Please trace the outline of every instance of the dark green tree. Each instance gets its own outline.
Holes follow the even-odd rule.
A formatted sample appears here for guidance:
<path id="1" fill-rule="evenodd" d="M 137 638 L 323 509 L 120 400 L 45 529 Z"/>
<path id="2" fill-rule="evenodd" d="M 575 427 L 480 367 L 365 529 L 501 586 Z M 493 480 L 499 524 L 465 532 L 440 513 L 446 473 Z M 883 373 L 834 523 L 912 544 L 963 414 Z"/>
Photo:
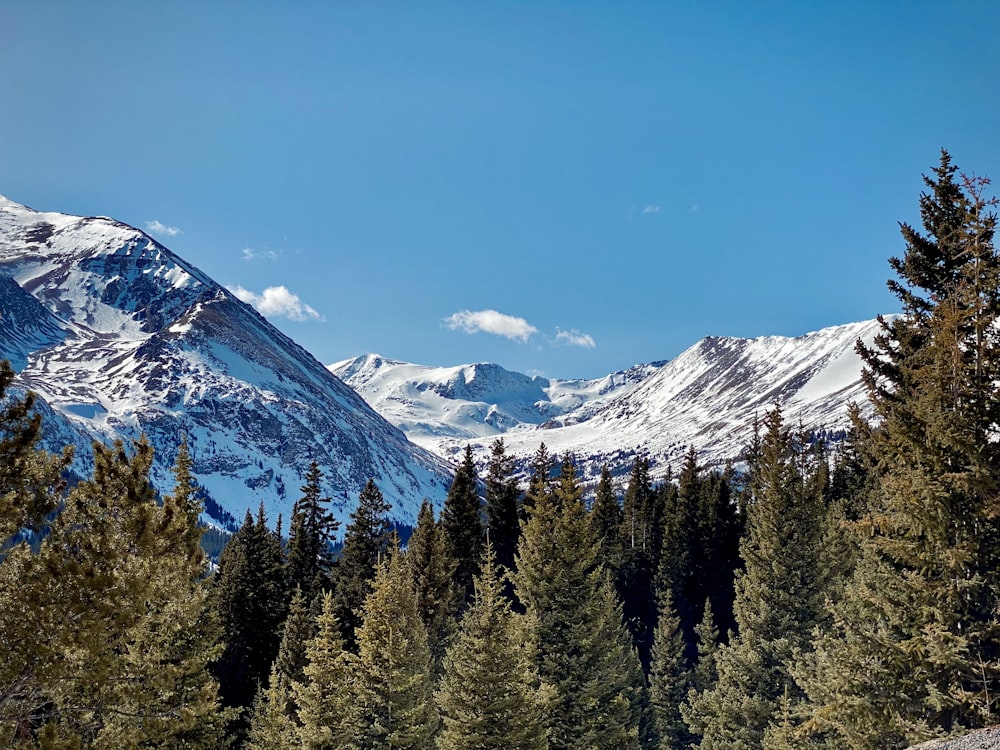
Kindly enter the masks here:
<path id="1" fill-rule="evenodd" d="M 456 565 L 454 579 L 465 602 L 470 601 L 473 593 L 473 581 L 479 570 L 484 534 L 480 499 L 477 490 L 477 476 L 471 446 L 466 446 L 464 457 L 456 472 L 442 510 L 440 523 L 447 550 Z"/>
<path id="2" fill-rule="evenodd" d="M 802 447 L 783 424 L 780 410 L 776 407 L 766 418 L 759 452 L 748 466 L 751 501 L 747 508 L 747 532 L 740 549 L 746 567 L 737 575 L 735 609 L 738 632 L 716 655 L 717 685 L 692 697 L 686 717 L 696 734 L 701 736 L 699 747 L 708 750 L 749 750 L 763 747 L 764 733 L 777 715 L 779 703 L 787 691 L 798 691 L 790 674 L 794 657 L 810 646 L 811 630 L 821 622 L 824 588 L 819 563 L 823 524 L 823 500 L 808 477 L 802 474 L 799 454 Z"/>
<path id="3" fill-rule="evenodd" d="M 602 469 L 590 515 L 591 528 L 600 548 L 600 561 L 612 575 L 616 574 L 621 565 L 622 547 L 621 529 L 623 517 L 621 506 L 616 496 L 609 468 L 606 463 Z"/>
<path id="4" fill-rule="evenodd" d="M 288 590 L 293 591 L 298 587 L 308 603 L 317 597 L 327 582 L 332 563 L 331 546 L 340 524 L 329 510 L 330 497 L 323 497 L 322 488 L 323 473 L 314 459 L 310 464 L 301 490 L 302 494 L 293 507 L 287 551 L 287 572 Z"/>
<path id="5" fill-rule="evenodd" d="M 520 534 L 519 518 L 521 494 L 515 473 L 516 467 L 514 457 L 506 453 L 503 438 L 497 438 L 492 445 L 485 483 L 485 504 L 487 523 L 491 542 L 495 551 L 497 564 L 506 571 L 513 570 L 516 549 Z"/>
<path id="6" fill-rule="evenodd" d="M 615 590 L 597 561 L 598 547 L 577 487 L 571 461 L 563 463 L 570 468 L 558 481 L 558 491 L 539 494 L 524 526 L 517 557 L 516 593 L 526 609 L 532 657 L 546 693 L 545 718 L 550 748 L 638 748 L 647 707 L 643 674 L 624 623 Z"/>
<path id="7" fill-rule="evenodd" d="M 370 479 L 359 495 L 357 506 L 352 513 L 346 530 L 343 549 L 335 570 L 333 591 L 336 615 L 341 627 L 348 650 L 354 651 L 356 647 L 355 632 L 361 623 L 361 610 L 366 598 L 370 594 L 377 564 L 390 550 L 393 536 L 388 514 L 391 506 L 387 503 L 374 481 Z"/>
<path id="8" fill-rule="evenodd" d="M 878 419 L 874 425 L 859 424 L 861 453 L 870 467 L 873 489 L 852 528 L 859 552 L 854 572 L 834 610 L 834 621 L 796 673 L 810 700 L 803 731 L 849 748 L 900 748 L 924 739 L 998 722 L 996 696 L 1000 687 L 1000 559 L 997 498 L 1000 493 L 1000 444 L 995 437 L 1000 418 L 1000 335 L 1000 259 L 992 242 L 997 218 L 985 193 L 989 181 L 960 175 L 945 151 L 919 200 L 923 231 L 901 224 L 906 253 L 889 261 L 897 276 L 888 283 L 902 304 L 903 315 L 882 321 L 882 331 L 872 347 L 858 346 L 866 365 L 864 377 Z"/>
<path id="9" fill-rule="evenodd" d="M 448 553 L 442 531 L 435 521 L 432 506 L 426 498 L 422 503 L 417 520 L 417 524 L 409 540 L 404 561 L 415 591 L 418 614 L 426 629 L 428 642 L 435 668 L 439 667 L 449 640 L 455 630 L 457 614 L 461 604 L 460 593 L 454 581 L 455 562 Z"/>
<path id="10" fill-rule="evenodd" d="M 654 633 L 649 680 L 650 705 L 656 732 L 657 747 L 663 750 L 679 750 L 690 747 L 693 739 L 682 717 L 681 708 L 687 698 L 688 690 L 692 683 L 692 674 L 686 653 L 687 649 L 680 621 L 674 611 L 668 594 L 663 596 L 660 608 L 659 619 Z"/>
<path id="11" fill-rule="evenodd" d="M 448 649 L 443 677 L 435 697 L 444 723 L 435 745 L 441 750 L 544 750 L 546 746 L 539 682 L 527 648 L 527 631 L 522 617 L 513 612 L 503 590 L 503 570 L 494 564 L 492 550 L 488 543 L 481 577 L 477 577 L 475 600 L 463 616 L 456 639 Z"/>
<path id="12" fill-rule="evenodd" d="M 219 681 L 223 703 L 242 712 L 231 728 L 231 735 L 242 741 L 249 728 L 250 711 L 259 686 L 267 686 L 272 664 L 279 650 L 282 624 L 286 616 L 287 598 L 285 583 L 284 554 L 281 542 L 268 526 L 264 508 L 261 504 L 256 520 L 247 512 L 243 525 L 223 550 L 215 577 L 214 598 L 223 635 L 224 651 L 214 669 Z"/>

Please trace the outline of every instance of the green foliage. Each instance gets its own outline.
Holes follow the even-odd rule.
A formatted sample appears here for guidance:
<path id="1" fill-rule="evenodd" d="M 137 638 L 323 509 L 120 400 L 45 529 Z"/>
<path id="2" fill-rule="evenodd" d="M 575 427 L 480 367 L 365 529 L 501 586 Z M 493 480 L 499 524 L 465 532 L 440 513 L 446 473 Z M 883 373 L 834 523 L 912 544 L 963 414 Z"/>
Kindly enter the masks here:
<path id="1" fill-rule="evenodd" d="M 331 594 L 323 596 L 322 610 L 317 620 L 317 632 L 306 648 L 307 665 L 303 668 L 303 681 L 296 681 L 292 687 L 293 696 L 299 707 L 298 716 L 300 727 L 298 731 L 300 746 L 309 750 L 345 750 L 360 747 L 356 743 L 361 731 L 360 709 L 356 699 L 356 657 L 345 650 L 340 627 L 336 617 L 336 605 Z"/>
<path id="2" fill-rule="evenodd" d="M 214 600 L 223 634 L 224 650 L 214 669 L 219 681 L 224 705 L 246 710 L 233 725 L 231 731 L 234 736 L 242 738 L 249 728 L 249 710 L 253 705 L 258 686 L 267 686 L 272 663 L 278 652 L 287 604 L 283 551 L 280 539 L 268 527 L 262 504 L 255 520 L 248 511 L 243 524 L 222 553 L 214 583 Z"/>
<path id="3" fill-rule="evenodd" d="M 495 551 L 497 564 L 506 571 L 513 570 L 517 544 L 520 536 L 520 528 L 519 519 L 521 494 L 515 474 L 515 457 L 506 454 L 503 438 L 497 438 L 492 445 L 485 483 L 485 507 L 490 539 Z"/>
<path id="4" fill-rule="evenodd" d="M 564 465 L 559 492 L 539 494 L 524 526 L 517 558 L 516 593 L 526 609 L 532 657 L 547 694 L 545 717 L 550 748 L 600 747 L 604 748 L 639 747 L 645 700 L 643 675 L 627 631 L 622 623 L 621 608 L 611 584 L 597 562 L 597 546 L 586 512 L 573 485 L 575 474 Z"/>
<path id="5" fill-rule="evenodd" d="M 766 417 L 765 430 L 750 458 L 748 482 L 751 498 L 747 508 L 747 531 L 740 548 L 746 568 L 737 575 L 735 610 L 738 632 L 716 655 L 717 680 L 714 686 L 692 696 L 686 716 L 694 732 L 702 736 L 699 747 L 708 750 L 750 750 L 762 747 L 764 734 L 777 712 L 779 701 L 787 690 L 800 695 L 790 673 L 794 656 L 809 647 L 811 629 L 820 622 L 824 585 L 818 565 L 823 513 L 821 485 L 803 473 L 799 444 L 783 425 L 780 410 L 776 408 Z"/>
<path id="6" fill-rule="evenodd" d="M 1000 448 L 995 429 L 1000 420 L 1000 332 L 1000 260 L 992 243 L 996 220 L 984 195 L 988 181 L 958 176 L 947 152 L 942 152 L 940 164 L 925 181 L 930 191 L 919 199 L 924 232 L 901 224 L 907 253 L 889 261 L 898 278 L 888 283 L 902 303 L 905 315 L 885 322 L 873 347 L 859 349 L 866 362 L 865 379 L 879 422 L 873 426 L 859 424 L 861 454 L 870 465 L 873 487 L 857 521 L 849 524 L 859 551 L 854 573 L 835 608 L 833 625 L 821 635 L 815 653 L 797 672 L 811 702 L 803 731 L 850 748 L 897 748 L 924 739 L 998 722 L 995 697 L 1000 689 L 1000 639 L 998 574 L 1000 546 L 996 500 L 1000 486 Z"/>
<path id="7" fill-rule="evenodd" d="M 392 540 L 392 529 L 388 516 L 390 507 L 373 480 L 369 480 L 359 495 L 357 506 L 351 514 L 345 535 L 344 545 L 334 573 L 334 601 L 336 612 L 348 649 L 352 651 L 356 650 L 355 632 L 361 622 L 361 609 L 371 590 L 377 564 L 388 553 Z"/>
<path id="8" fill-rule="evenodd" d="M 293 507 L 287 553 L 287 570 L 288 591 L 294 591 L 298 586 L 307 602 L 311 601 L 319 594 L 327 580 L 332 562 L 330 546 L 340 525 L 328 508 L 331 498 L 322 496 L 322 472 L 314 459 L 310 464 L 302 489 L 302 494 Z"/>
<path id="9" fill-rule="evenodd" d="M 663 750 L 679 750 L 690 746 L 692 738 L 681 715 L 681 707 L 685 700 L 692 681 L 692 676 L 686 655 L 686 646 L 680 622 L 673 609 L 669 596 L 664 596 L 653 641 L 649 682 L 650 705 L 657 737 L 657 747 Z"/>
<path id="10" fill-rule="evenodd" d="M 492 547 L 488 546 L 481 576 L 476 579 L 475 600 L 464 615 L 455 642 L 448 648 L 443 678 L 435 697 L 444 722 L 435 747 L 441 750 L 545 750 L 546 744 L 538 677 L 534 670 L 526 644 L 527 632 L 521 617 L 513 612 L 503 592 L 502 571 L 493 562 Z"/>
<path id="11" fill-rule="evenodd" d="M 473 589 L 473 581 L 479 570 L 484 534 L 480 500 L 477 490 L 477 476 L 471 446 L 466 446 L 463 460 L 458 468 L 442 509 L 440 522 L 447 550 L 456 565 L 454 579 L 465 602 L 471 600 Z"/>
<path id="12" fill-rule="evenodd" d="M 419 511 L 416 528 L 410 538 L 404 561 L 415 592 L 418 615 L 426 628 L 428 643 L 435 668 L 439 668 L 448 642 L 455 630 L 457 614 L 461 603 L 461 595 L 453 580 L 456 563 L 447 552 L 443 532 L 435 521 L 430 501 L 424 500 Z"/>
<path id="13" fill-rule="evenodd" d="M 417 602 L 399 552 L 379 563 L 372 592 L 365 601 L 362 626 L 358 631 L 357 683 L 355 697 L 361 718 L 358 746 L 365 750 L 396 748 L 403 750 L 430 750 L 439 721 L 433 698 L 432 663 L 425 630 L 417 612 Z"/>
<path id="14" fill-rule="evenodd" d="M 196 511 L 185 500 L 188 487 L 183 466 L 178 467 L 178 487 L 160 508 L 148 479 L 153 450 L 141 440 L 130 455 L 120 441 L 112 448 L 94 444 L 94 476 L 73 488 L 36 554 L 21 544 L 0 563 L 0 636 L 6 647 L 0 703 L 0 738 L 9 744 L 17 739 L 47 747 L 219 747 L 226 715 L 218 711 L 217 688 L 206 667 L 217 654 L 215 621 L 206 604 L 205 559 L 200 550 Z"/>

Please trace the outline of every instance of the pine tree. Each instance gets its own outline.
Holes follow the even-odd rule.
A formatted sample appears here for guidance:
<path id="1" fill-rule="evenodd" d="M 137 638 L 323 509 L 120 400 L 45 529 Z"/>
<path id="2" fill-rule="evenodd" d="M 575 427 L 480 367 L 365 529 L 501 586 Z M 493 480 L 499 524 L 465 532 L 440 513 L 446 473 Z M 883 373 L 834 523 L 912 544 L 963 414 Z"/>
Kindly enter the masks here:
<path id="1" fill-rule="evenodd" d="M 653 640 L 649 681 L 650 704 L 658 742 L 657 747 L 663 750 L 678 750 L 691 746 L 692 738 L 681 715 L 681 707 L 686 699 L 692 676 L 686 653 L 687 649 L 680 621 L 674 611 L 668 595 L 664 595 Z"/>
<path id="2" fill-rule="evenodd" d="M 454 579 L 465 601 L 470 601 L 473 590 L 473 578 L 478 574 L 484 536 L 480 500 L 477 490 L 477 476 L 471 446 L 466 446 L 463 460 L 458 468 L 441 512 L 441 527 L 448 552 L 456 564 Z"/>
<path id="3" fill-rule="evenodd" d="M 247 750 L 287 750 L 298 745 L 299 734 L 295 718 L 288 713 L 288 706 L 293 703 L 288 679 L 276 668 L 272 670 L 267 688 L 257 693 L 251 714 L 250 727 L 245 746 Z"/>
<path id="4" fill-rule="evenodd" d="M 642 671 L 621 618 L 621 607 L 604 571 L 597 564 L 598 550 L 585 509 L 567 476 L 562 478 L 560 492 L 564 503 L 553 493 L 540 493 L 523 528 L 522 539 L 518 549 L 516 587 L 518 597 L 525 606 L 532 657 L 547 694 L 545 717 L 550 747 L 554 749 L 579 747 L 638 748 L 646 704 Z"/>
<path id="5" fill-rule="evenodd" d="M 356 658 L 346 651 L 339 624 L 336 618 L 336 605 L 331 593 L 323 596 L 322 610 L 317 620 L 316 636 L 308 643 L 306 651 L 307 663 L 303 671 L 303 680 L 293 682 L 292 695 L 299 708 L 298 715 L 301 727 L 298 731 L 300 746 L 309 750 L 352 750 L 359 747 L 357 743 L 361 732 L 361 719 L 356 698 Z"/>
<path id="6" fill-rule="evenodd" d="M 530 461 L 530 473 L 528 486 L 522 504 L 522 511 L 523 517 L 529 516 L 536 503 L 551 492 L 552 476 L 555 465 L 554 458 L 549 452 L 545 444 L 541 443 Z"/>
<path id="7" fill-rule="evenodd" d="M 58 507 L 62 473 L 69 465 L 72 458 L 72 449 L 67 447 L 60 456 L 55 456 L 39 449 L 38 444 L 41 434 L 41 416 L 34 411 L 35 396 L 31 391 L 19 397 L 11 393 L 11 385 L 16 375 L 8 361 L 4 360 L 0 362 L 0 451 L 0 544 L 22 529 L 38 530 L 46 517 Z"/>
<path id="8" fill-rule="evenodd" d="M 538 681 L 526 645 L 526 629 L 521 617 L 513 612 L 503 592 L 502 570 L 494 564 L 492 548 L 488 543 L 482 573 L 477 579 L 474 602 L 463 616 L 457 637 L 448 650 L 443 678 L 435 697 L 444 723 L 437 740 L 437 750 L 545 750 L 546 744 Z"/>
<path id="9" fill-rule="evenodd" d="M 520 534 L 519 516 L 521 494 L 515 474 L 515 458 L 506 453 L 503 437 L 496 439 L 492 445 L 485 483 L 485 499 L 487 524 L 491 542 L 495 551 L 497 564 L 506 571 L 513 570 L 516 549 Z"/>
<path id="10" fill-rule="evenodd" d="M 1000 372 L 1000 261 L 992 242 L 997 219 L 985 194 L 988 180 L 958 176 L 945 151 L 919 202 L 924 232 L 902 223 L 906 254 L 889 262 L 898 277 L 888 283 L 903 305 L 903 316 L 882 321 L 882 331 L 872 348 L 859 347 L 866 364 L 865 381 L 879 421 L 873 426 L 859 424 L 861 452 L 870 463 L 873 487 L 858 521 L 850 524 L 859 552 L 854 572 L 834 610 L 834 623 L 818 641 L 815 652 L 796 672 L 811 701 L 804 730 L 847 748 L 897 748 L 927 738 L 998 722 L 995 697 L 1000 689 L 1000 587 L 1000 536 L 995 501 L 1000 489 L 1000 446 L 995 437 L 1000 411 L 997 385 Z"/>
<path id="11" fill-rule="evenodd" d="M 220 691 L 224 705 L 245 710 L 229 730 L 234 737 L 243 738 L 249 727 L 249 710 L 253 705 L 258 686 L 267 686 L 272 664 L 280 648 L 281 626 L 285 617 L 287 600 L 282 543 L 268 527 L 266 515 L 261 504 L 256 520 L 247 512 L 243 525 L 223 550 L 215 578 L 214 598 L 223 634 L 224 651 L 214 668 L 220 684 Z"/>
<path id="12" fill-rule="evenodd" d="M 606 463 L 602 469 L 590 515 L 590 520 L 593 533 L 599 545 L 600 552 L 599 557 L 600 561 L 611 574 L 616 575 L 620 567 L 622 551 L 621 528 L 623 517 L 621 505 L 616 497 L 609 468 Z"/>
<path id="13" fill-rule="evenodd" d="M 428 643 L 436 670 L 440 666 L 446 646 L 455 629 L 457 613 L 460 608 L 460 593 L 453 580 L 455 563 L 446 550 L 442 531 L 435 521 L 431 504 L 425 499 L 418 514 L 417 524 L 409 540 L 404 562 L 413 585 L 417 600 L 417 610 L 427 632 Z"/>
<path id="14" fill-rule="evenodd" d="M 402 750 L 428 750 L 433 747 L 433 738 L 438 726 L 438 716 L 433 700 L 432 664 L 425 631 L 417 612 L 416 598 L 398 551 L 379 564 L 371 593 L 364 603 L 363 622 L 357 633 L 358 644 L 356 705 L 360 708 L 361 724 L 358 745 L 363 750 L 394 748 Z"/>
<path id="15" fill-rule="evenodd" d="M 616 581 L 618 593 L 622 601 L 625 620 L 644 670 L 648 673 L 654 631 L 658 613 L 656 583 L 657 561 L 661 559 L 664 522 L 664 496 L 672 487 L 662 492 L 654 490 L 649 472 L 648 457 L 640 456 L 635 459 L 623 503 L 622 542 L 622 560 Z"/>
<path id="16" fill-rule="evenodd" d="M 369 480 L 359 495 L 357 506 L 351 515 L 345 534 L 344 545 L 334 573 L 334 600 L 336 612 L 348 650 L 354 651 L 356 647 L 355 632 L 361 622 L 361 609 L 372 588 L 377 563 L 389 550 L 393 536 L 388 514 L 390 507 L 373 480 Z"/>
<path id="17" fill-rule="evenodd" d="M 818 561 L 822 527 L 822 501 L 801 471 L 796 443 L 782 423 L 781 411 L 776 408 L 767 417 L 759 453 L 748 467 L 752 500 L 747 509 L 747 532 L 740 549 L 746 568 L 737 576 L 735 610 L 738 632 L 733 639 L 716 653 L 717 685 L 692 697 L 686 717 L 701 739 L 699 747 L 705 750 L 749 750 L 763 747 L 764 733 L 777 714 L 779 701 L 787 689 L 798 691 L 790 675 L 794 655 L 809 647 L 811 630 L 821 619 L 823 583 L 819 578 Z"/>
<path id="18" fill-rule="evenodd" d="M 120 441 L 110 448 L 95 443 L 93 477 L 74 486 L 35 555 L 25 544 L 13 549 L 0 564 L 0 634 L 18 639 L 5 642 L 4 673 L 19 675 L 0 701 L 0 738 L 8 743 L 33 737 L 44 747 L 218 747 L 226 716 L 218 711 L 217 688 L 206 667 L 216 653 L 212 615 L 205 605 L 205 560 L 197 546 L 200 531 L 185 510 L 183 485 L 159 507 L 148 478 L 153 451 L 145 441 L 138 441 L 130 454 Z M 12 618 L 25 621 L 14 631 Z"/>
<path id="19" fill-rule="evenodd" d="M 296 587 L 300 588 L 306 601 L 311 601 L 319 594 L 327 580 L 332 562 L 330 546 L 340 525 L 329 509 L 330 498 L 322 496 L 322 472 L 314 459 L 310 465 L 301 489 L 302 495 L 293 508 L 287 554 L 287 569 L 288 591 L 294 591 Z"/>

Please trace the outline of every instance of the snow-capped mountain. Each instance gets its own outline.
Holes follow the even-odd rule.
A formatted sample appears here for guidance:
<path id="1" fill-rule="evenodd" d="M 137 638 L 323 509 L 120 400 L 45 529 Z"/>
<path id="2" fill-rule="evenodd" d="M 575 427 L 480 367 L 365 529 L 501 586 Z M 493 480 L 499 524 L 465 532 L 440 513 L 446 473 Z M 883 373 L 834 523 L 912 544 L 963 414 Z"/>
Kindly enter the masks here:
<path id="1" fill-rule="evenodd" d="M 659 471 L 676 464 L 691 445 L 707 464 L 738 458 L 751 435 L 753 420 L 779 404 L 788 423 L 814 430 L 840 431 L 848 428 L 848 405 L 854 401 L 866 411 L 867 401 L 860 377 L 862 362 L 854 350 L 858 338 L 870 344 L 878 329 L 877 320 L 832 327 L 794 338 L 772 336 L 752 339 L 707 337 L 671 361 L 642 365 L 595 380 L 560 381 L 529 377 L 486 364 L 439 368 L 403 363 L 371 355 L 330 365 L 330 370 L 354 388 L 376 409 L 417 443 L 446 457 L 471 444 L 480 459 L 484 459 L 491 443 L 502 434 L 508 452 L 525 460 L 543 441 L 551 453 L 572 452 L 590 477 L 606 462 L 618 471 L 626 471 L 637 453 L 645 453 Z"/>
<path id="2" fill-rule="evenodd" d="M 343 522 L 365 482 L 374 477 L 399 521 L 412 521 L 423 497 L 442 501 L 452 474 L 446 462 L 413 444 L 309 354 L 214 281 L 139 230 L 107 218 L 86 218 L 34 211 L 0 196 L 0 357 L 10 359 L 18 373 L 16 385 L 39 394 L 51 446 L 75 443 L 77 470 L 87 475 L 91 441 L 146 435 L 156 450 L 155 482 L 162 491 L 171 488 L 170 468 L 182 435 L 186 435 L 198 479 L 218 504 L 238 519 L 263 501 L 272 521 L 280 511 L 287 518 L 310 460 L 316 459 L 325 475 L 325 488 Z"/>
<path id="3" fill-rule="evenodd" d="M 432 367 L 402 362 L 369 354 L 329 365 L 330 371 L 357 391 L 373 408 L 406 433 L 410 440 L 441 455 L 450 456 L 463 449 L 466 443 L 491 439 L 518 428 L 550 428 L 587 420 L 618 395 L 630 389 L 658 370 L 664 363 L 640 365 L 594 380 L 554 380 L 513 372 L 495 364 L 484 363 L 447 367 Z"/>

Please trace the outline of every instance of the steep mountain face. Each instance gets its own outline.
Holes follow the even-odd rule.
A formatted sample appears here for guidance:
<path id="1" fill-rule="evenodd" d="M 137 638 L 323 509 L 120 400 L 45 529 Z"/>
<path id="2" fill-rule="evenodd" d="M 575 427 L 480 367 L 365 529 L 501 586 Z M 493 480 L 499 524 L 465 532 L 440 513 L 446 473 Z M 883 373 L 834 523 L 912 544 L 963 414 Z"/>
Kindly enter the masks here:
<path id="1" fill-rule="evenodd" d="M 279 512 L 288 517 L 310 460 L 318 461 L 337 514 L 345 521 L 364 482 L 374 477 L 400 521 L 412 521 L 423 497 L 442 501 L 452 474 L 446 462 L 414 445 L 305 351 L 219 285 L 136 228 L 105 218 L 88 218 L 37 212 L 0 197 L 0 357 L 10 359 L 18 373 L 17 386 L 39 394 L 52 447 L 72 441 L 77 447 L 76 467 L 83 474 L 89 473 L 90 441 L 146 436 L 156 449 L 155 484 L 164 491 L 171 487 L 170 469 L 181 437 L 186 435 L 197 477 L 217 503 L 238 519 L 263 501 L 273 521 Z"/>
<path id="2" fill-rule="evenodd" d="M 508 451 L 527 460 L 543 441 L 553 453 L 573 452 L 587 475 L 594 476 L 605 461 L 620 473 L 626 471 L 636 455 L 644 452 L 661 473 L 669 465 L 677 466 L 688 446 L 694 446 L 705 464 L 737 459 L 751 436 L 753 420 L 780 404 L 787 422 L 810 430 L 838 432 L 849 428 L 848 405 L 853 402 L 870 412 L 860 377 L 862 362 L 854 350 L 858 338 L 870 344 L 879 327 L 876 320 L 828 328 L 796 338 L 768 337 L 749 339 L 710 337 L 702 340 L 672 361 L 640 366 L 593 381 L 552 381 L 509 373 L 494 365 L 433 368 L 396 362 L 372 355 L 331 365 L 330 369 L 357 390 L 369 403 L 421 445 L 448 457 L 471 443 L 479 459 L 484 459 L 493 440 L 502 434 Z M 466 387 L 482 375 L 487 382 L 475 389 Z"/>

